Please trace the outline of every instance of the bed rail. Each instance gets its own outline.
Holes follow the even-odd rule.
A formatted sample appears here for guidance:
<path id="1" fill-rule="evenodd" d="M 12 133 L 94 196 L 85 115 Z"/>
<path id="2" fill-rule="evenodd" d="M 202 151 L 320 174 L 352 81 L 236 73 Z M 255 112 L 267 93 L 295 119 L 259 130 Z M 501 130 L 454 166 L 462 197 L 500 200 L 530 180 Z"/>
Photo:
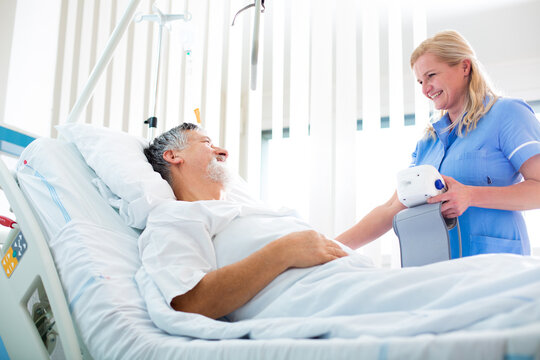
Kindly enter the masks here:
<path id="1" fill-rule="evenodd" d="M 84 346 L 80 347 L 64 293 L 49 249 L 38 222 L 12 174 L 0 158 L 0 186 L 6 195 L 21 231 L 18 241 L 24 244 L 22 253 L 14 254 L 15 245 L 5 244 L 2 250 L 2 268 L 0 276 L 0 337 L 11 359 L 48 359 L 54 348 L 60 346 L 66 359 L 81 359 Z M 38 301 L 33 304 L 33 309 L 28 309 L 30 298 Z"/>

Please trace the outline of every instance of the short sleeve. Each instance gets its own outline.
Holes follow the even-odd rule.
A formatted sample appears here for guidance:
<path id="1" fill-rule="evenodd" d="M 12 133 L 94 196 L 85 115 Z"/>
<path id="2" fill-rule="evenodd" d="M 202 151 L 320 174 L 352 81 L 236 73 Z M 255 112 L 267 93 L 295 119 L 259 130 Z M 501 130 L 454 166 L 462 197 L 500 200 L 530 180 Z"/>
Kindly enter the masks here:
<path id="1" fill-rule="evenodd" d="M 196 286 L 207 273 L 217 268 L 215 252 L 207 224 L 199 219 L 180 219 L 177 214 L 172 214 L 170 206 L 155 209 L 149 218 L 147 227 L 139 239 L 139 248 L 142 264 L 146 271 L 160 290 L 169 305 L 174 297 L 184 294 Z"/>
<path id="2" fill-rule="evenodd" d="M 517 172 L 523 163 L 533 156 L 540 153 L 540 123 L 533 111 L 525 102 L 511 99 L 504 102 L 499 110 L 503 112 L 501 118 L 499 137 L 500 146 L 502 151 L 512 164 Z"/>
<path id="3" fill-rule="evenodd" d="M 411 159 L 409 165 L 409 167 L 413 167 L 417 165 L 417 159 L 418 145 L 419 147 L 418 142 L 414 150 L 411 155 Z"/>

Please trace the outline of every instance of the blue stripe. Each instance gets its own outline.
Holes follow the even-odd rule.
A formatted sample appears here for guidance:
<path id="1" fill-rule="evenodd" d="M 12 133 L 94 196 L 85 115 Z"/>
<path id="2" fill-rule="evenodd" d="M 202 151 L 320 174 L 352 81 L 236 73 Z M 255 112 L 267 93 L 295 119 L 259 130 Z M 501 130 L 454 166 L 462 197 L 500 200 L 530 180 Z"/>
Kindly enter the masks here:
<path id="1" fill-rule="evenodd" d="M 34 137 L 30 136 L 3 126 L 0 126 L 0 150 L 8 153 L 12 155 L 19 156 L 23 149 L 35 139 Z"/>
<path id="2" fill-rule="evenodd" d="M 69 307 L 70 312 L 73 312 L 73 307 L 80 298 L 87 288 L 96 281 L 95 277 L 93 277 L 86 281 L 86 282 L 80 289 L 74 297 L 72 301 L 70 302 Z"/>
<path id="3" fill-rule="evenodd" d="M 534 360 L 536 356 L 532 355 L 523 355 L 511 354 L 507 354 L 504 356 L 504 360 Z"/>
<path id="4" fill-rule="evenodd" d="M 30 166 L 31 165 L 26 164 L 26 160 L 24 166 L 28 167 L 29 168 L 33 171 L 34 171 L 34 175 L 38 177 L 45 185 L 48 189 L 52 199 L 58 207 L 62 214 L 66 222 L 66 223 L 72 220 L 71 219 L 71 218 L 67 211 L 61 202 L 61 201 L 54 187 L 37 171 Z"/>
<path id="5" fill-rule="evenodd" d="M 381 360 L 387 360 L 388 358 L 389 352 L 389 348 L 388 343 L 382 343 L 379 349 L 379 354 L 378 359 Z"/>
<path id="6" fill-rule="evenodd" d="M 0 360 L 10 360 L 8 354 L 1 337 L 0 338 Z"/>

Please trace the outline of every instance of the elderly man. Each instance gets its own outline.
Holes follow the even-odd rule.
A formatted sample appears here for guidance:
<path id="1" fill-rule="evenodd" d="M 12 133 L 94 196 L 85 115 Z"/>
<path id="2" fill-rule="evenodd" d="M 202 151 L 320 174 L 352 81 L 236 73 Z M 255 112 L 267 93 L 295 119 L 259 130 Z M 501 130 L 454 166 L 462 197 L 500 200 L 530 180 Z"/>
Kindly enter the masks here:
<path id="1" fill-rule="evenodd" d="M 227 185 L 230 177 L 225 165 L 228 155 L 226 150 L 214 145 L 201 128 L 193 124 L 185 123 L 157 137 L 144 153 L 153 167 L 171 186 L 178 201 L 163 204 L 150 214 L 147 227 L 139 240 L 142 264 L 172 308 L 179 311 L 197 313 L 213 318 L 219 318 L 232 313 L 245 305 L 281 274 L 292 268 L 308 268 L 334 260 L 347 255 L 346 248 L 315 231 L 292 212 L 274 211 L 259 206 L 241 204 L 227 198 Z M 232 315 L 232 320 L 250 317 L 249 308 Z M 288 277 L 290 282 L 301 276 L 301 272 Z"/>

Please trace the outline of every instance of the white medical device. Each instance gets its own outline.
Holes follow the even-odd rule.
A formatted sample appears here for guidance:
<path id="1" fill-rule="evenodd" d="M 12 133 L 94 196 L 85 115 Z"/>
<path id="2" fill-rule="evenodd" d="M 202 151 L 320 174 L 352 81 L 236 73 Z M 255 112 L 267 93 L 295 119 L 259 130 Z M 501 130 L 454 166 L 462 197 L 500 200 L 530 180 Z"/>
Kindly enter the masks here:
<path id="1" fill-rule="evenodd" d="M 420 165 L 400 171 L 397 175 L 397 193 L 399 201 L 409 208 L 426 203 L 428 198 L 441 194 L 445 191 L 445 184 L 443 178 L 435 168 L 431 165 Z"/>
<path id="2" fill-rule="evenodd" d="M 393 228 L 399 240 L 401 253 L 401 267 L 420 266 L 451 259 L 449 236 L 448 232 L 456 225 L 457 219 L 445 219 L 440 212 L 441 203 L 428 204 L 426 199 L 440 194 L 446 191 L 446 186 L 442 177 L 432 165 L 421 165 L 400 171 L 397 175 L 397 197 L 407 208 L 396 214 L 393 220 Z"/>

